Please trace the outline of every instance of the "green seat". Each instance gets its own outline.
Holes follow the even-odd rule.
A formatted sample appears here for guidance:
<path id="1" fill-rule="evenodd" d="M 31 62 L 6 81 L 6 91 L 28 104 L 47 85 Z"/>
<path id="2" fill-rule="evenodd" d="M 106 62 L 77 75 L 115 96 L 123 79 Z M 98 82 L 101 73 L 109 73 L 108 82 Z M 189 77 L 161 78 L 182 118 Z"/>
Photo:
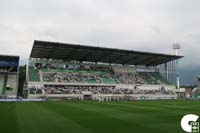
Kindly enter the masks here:
<path id="1" fill-rule="evenodd" d="M 35 69 L 33 68 L 35 67 L 30 66 L 29 69 L 29 81 L 37 82 L 41 82 L 40 81 L 39 71 Z"/>

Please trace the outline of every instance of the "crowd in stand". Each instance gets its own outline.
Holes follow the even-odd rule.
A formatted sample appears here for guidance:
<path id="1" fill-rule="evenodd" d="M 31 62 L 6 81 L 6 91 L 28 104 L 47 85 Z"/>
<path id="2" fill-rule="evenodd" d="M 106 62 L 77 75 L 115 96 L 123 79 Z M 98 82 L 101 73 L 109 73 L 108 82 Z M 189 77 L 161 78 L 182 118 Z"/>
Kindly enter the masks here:
<path id="1" fill-rule="evenodd" d="M 143 84 L 145 83 L 145 79 L 144 81 L 139 75 L 132 73 L 117 73 L 109 72 L 111 73 L 105 72 L 84 72 L 78 71 L 80 72 L 43 72 L 42 75 L 43 81 L 48 82 L 56 82 L 73 83 L 102 83 L 127 84 L 137 84 L 135 83 Z"/>
<path id="2" fill-rule="evenodd" d="M 120 88 L 105 86 L 106 87 L 98 86 L 47 86 L 43 87 L 38 87 L 40 88 L 33 87 L 29 88 L 30 92 L 30 94 L 42 94 L 43 90 L 45 94 L 82 94 L 84 92 L 90 92 L 92 94 L 122 94 L 120 95 L 129 94 L 163 94 L 173 94 L 173 92 L 169 90 L 167 90 L 163 87 L 158 90 L 142 90 L 137 88 L 133 89 Z"/>
<path id="3" fill-rule="evenodd" d="M 29 93 L 32 94 L 42 94 L 43 87 L 39 87 L 31 86 L 33 87 L 29 87 Z"/>
<path id="4" fill-rule="evenodd" d="M 115 81 L 119 81 L 116 83 L 127 84 L 136 84 L 134 83 L 144 84 L 145 83 L 144 79 L 143 79 L 138 75 L 134 73 L 115 73 L 114 75 L 113 73 L 113 78 L 117 79 L 119 79 Z"/>
<path id="5" fill-rule="evenodd" d="M 146 73 L 143 74 L 131 72 L 114 72 L 114 71 L 111 66 L 107 65 L 103 65 L 75 64 L 53 64 L 48 63 L 44 64 L 39 63 L 35 63 L 35 68 L 39 70 L 41 70 L 41 76 L 43 81 L 46 82 L 50 82 L 71 83 L 83 83 L 112 84 L 165 84 L 165 83 L 158 80 L 153 75 Z M 55 71 L 50 71 L 53 70 Z"/>

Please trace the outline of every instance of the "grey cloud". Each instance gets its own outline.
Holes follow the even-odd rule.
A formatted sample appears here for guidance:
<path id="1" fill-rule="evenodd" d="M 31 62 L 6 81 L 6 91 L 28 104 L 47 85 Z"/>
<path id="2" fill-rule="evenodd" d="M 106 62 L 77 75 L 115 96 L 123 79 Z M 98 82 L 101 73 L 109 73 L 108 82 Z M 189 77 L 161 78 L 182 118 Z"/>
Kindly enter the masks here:
<path id="1" fill-rule="evenodd" d="M 200 59 L 199 52 L 200 47 L 199 43 L 200 29 L 199 7 L 200 1 L 196 0 L 191 1 L 185 0 L 175 0 L 171 1 L 167 0 L 125 0 L 72 0 L 22 0 L 18 1 L 8 0 L 0 0 L 0 33 L 1 37 L 0 42 L 0 53 L 5 54 L 17 54 L 21 56 L 23 63 L 29 57 L 33 42 L 34 39 L 51 41 L 75 43 L 98 46 L 129 49 L 172 54 L 175 54 L 171 47 L 173 43 L 180 42 L 182 46 L 181 52 L 185 57 L 181 62 L 181 70 L 184 76 L 190 74 L 189 68 L 194 73 L 199 73 L 200 62 L 198 60 Z M 194 83 L 191 79 L 187 78 L 187 83 Z M 191 63 L 194 67 L 191 67 Z"/>

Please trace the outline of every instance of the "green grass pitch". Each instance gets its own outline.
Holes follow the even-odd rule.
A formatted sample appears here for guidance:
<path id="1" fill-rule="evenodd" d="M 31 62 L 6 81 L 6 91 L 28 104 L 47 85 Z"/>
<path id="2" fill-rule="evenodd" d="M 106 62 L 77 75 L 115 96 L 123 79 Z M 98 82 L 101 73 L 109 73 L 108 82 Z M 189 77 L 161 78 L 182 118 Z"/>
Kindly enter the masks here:
<path id="1" fill-rule="evenodd" d="M 160 133 L 179 133 L 183 132 L 180 126 L 180 121 L 183 115 L 190 113 L 200 115 L 200 101 L 144 101 L 122 102 L 105 102 L 83 101 L 64 101 L 60 102 L 40 102 L 8 103 L 0 103 L 0 133 Z"/>

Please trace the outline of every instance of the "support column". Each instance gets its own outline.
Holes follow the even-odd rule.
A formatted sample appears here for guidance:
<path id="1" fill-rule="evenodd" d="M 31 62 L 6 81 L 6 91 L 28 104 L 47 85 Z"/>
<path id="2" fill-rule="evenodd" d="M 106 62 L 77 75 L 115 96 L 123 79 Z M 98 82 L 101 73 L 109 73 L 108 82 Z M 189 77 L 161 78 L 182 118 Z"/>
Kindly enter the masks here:
<path id="1" fill-rule="evenodd" d="M 165 63 L 165 69 L 166 79 L 168 82 L 169 78 L 169 74 L 168 67 L 168 63 Z"/>

